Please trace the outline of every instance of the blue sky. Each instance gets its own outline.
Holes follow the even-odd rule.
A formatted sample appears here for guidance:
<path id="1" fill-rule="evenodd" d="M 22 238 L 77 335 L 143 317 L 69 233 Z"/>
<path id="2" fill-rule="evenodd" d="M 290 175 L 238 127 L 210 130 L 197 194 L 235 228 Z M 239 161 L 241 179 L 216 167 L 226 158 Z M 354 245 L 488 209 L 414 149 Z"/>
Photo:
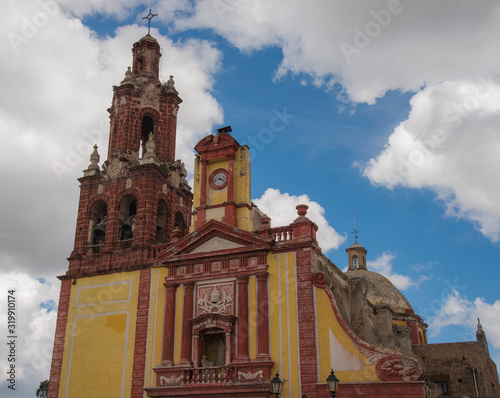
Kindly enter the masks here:
<path id="1" fill-rule="evenodd" d="M 497 289 L 500 230 L 500 188 L 497 175 L 500 168 L 500 41 L 500 5 L 494 1 L 477 2 L 449 0 L 440 2 L 382 1 L 312 1 L 305 7 L 301 1 L 178 0 L 153 4 L 153 12 L 160 14 L 152 22 L 152 32 L 162 47 L 162 79 L 173 73 L 183 103 L 179 112 L 177 155 L 192 173 L 194 144 L 205 135 L 230 124 L 235 138 L 252 149 L 252 199 L 272 217 L 272 226 L 287 224 L 296 217 L 294 206 L 303 201 L 310 205 L 309 217 L 320 226 L 320 243 L 327 256 L 342 270 L 347 264 L 346 248 L 353 243 L 353 213 L 355 209 L 359 241 L 368 251 L 369 268 L 390 277 L 429 325 L 430 342 L 474 340 L 476 317 L 481 317 L 494 360 L 500 362 L 500 300 Z M 55 317 L 53 302 L 57 302 L 59 283 L 55 277 L 65 272 L 72 247 L 79 191 L 77 179 L 88 165 L 92 145 L 97 142 L 103 163 L 107 148 L 107 109 L 111 102 L 113 85 L 119 84 L 131 62 L 131 45 L 148 31 L 142 19 L 149 5 L 138 1 L 57 0 L 10 2 L 0 18 L 1 44 L 5 58 L 0 64 L 3 88 L 0 98 L 0 146 L 1 182 L 0 267 L 2 288 L 16 286 L 21 299 L 23 342 L 42 354 L 34 361 L 27 350 L 20 353 L 24 369 L 20 384 L 21 391 L 33 391 L 34 381 L 47 378 Z"/>

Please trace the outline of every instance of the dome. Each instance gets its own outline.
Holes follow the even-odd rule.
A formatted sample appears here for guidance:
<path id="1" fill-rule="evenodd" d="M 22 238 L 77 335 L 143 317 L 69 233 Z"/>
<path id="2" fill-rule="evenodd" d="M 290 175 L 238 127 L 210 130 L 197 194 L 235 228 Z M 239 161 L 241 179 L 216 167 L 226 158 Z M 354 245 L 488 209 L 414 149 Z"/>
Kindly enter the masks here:
<path id="1" fill-rule="evenodd" d="M 395 287 L 390 280 L 378 273 L 362 269 L 354 269 L 346 272 L 346 276 L 350 279 L 355 278 L 364 278 L 368 283 L 367 294 L 367 298 L 373 305 L 380 306 L 387 306 L 395 312 L 405 313 L 408 310 L 412 310 L 411 306 L 407 300 L 399 290 Z"/>
<path id="2" fill-rule="evenodd" d="M 142 37 L 139 41 L 139 42 L 148 41 L 152 42 L 157 43 L 157 41 L 154 37 L 149 34 L 145 35 L 147 36 Z"/>

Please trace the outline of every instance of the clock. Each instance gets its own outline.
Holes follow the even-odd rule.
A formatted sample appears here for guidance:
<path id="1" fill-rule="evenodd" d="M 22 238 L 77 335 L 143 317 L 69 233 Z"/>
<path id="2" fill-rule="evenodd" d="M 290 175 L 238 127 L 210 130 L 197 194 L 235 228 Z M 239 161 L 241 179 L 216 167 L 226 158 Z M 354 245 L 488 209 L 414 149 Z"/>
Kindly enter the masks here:
<path id="1" fill-rule="evenodd" d="M 225 183 L 227 178 L 225 173 L 223 172 L 218 172 L 213 178 L 213 184 L 216 186 L 221 186 Z"/>
<path id="2" fill-rule="evenodd" d="M 226 170 L 222 169 L 216 169 L 211 175 L 209 179 L 209 182 L 212 188 L 217 189 L 221 189 L 223 188 L 227 185 L 228 181 L 228 175 Z"/>

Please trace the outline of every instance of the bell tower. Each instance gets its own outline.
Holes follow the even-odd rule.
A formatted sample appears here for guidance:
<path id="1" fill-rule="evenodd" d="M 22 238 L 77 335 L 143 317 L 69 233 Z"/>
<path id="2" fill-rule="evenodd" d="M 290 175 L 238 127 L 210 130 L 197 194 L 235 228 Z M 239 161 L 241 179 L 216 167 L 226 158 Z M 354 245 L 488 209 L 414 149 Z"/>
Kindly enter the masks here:
<path id="1" fill-rule="evenodd" d="M 258 214 L 258 209 L 251 203 L 250 168 L 249 147 L 241 146 L 230 134 L 232 130 L 230 125 L 217 130 L 217 134 L 206 136 L 194 147 L 197 152 L 195 163 L 194 196 L 193 229 L 196 229 L 208 221 L 214 219 L 247 231 L 251 231 L 260 227 L 260 218 L 264 214 Z"/>
<path id="2" fill-rule="evenodd" d="M 357 242 L 346 249 L 348 256 L 348 270 L 364 269 L 365 270 L 367 269 L 366 260 L 366 256 L 367 250 L 358 243 Z"/>
<path id="3" fill-rule="evenodd" d="M 112 106 L 109 110 L 111 126 L 108 158 L 112 157 L 112 152 L 116 150 L 132 158 L 137 159 L 145 154 L 145 146 L 151 132 L 156 146 L 155 155 L 159 163 L 169 163 L 175 161 L 176 123 L 179 106 L 182 101 L 175 88 L 175 84 L 172 75 L 167 82 L 162 84 L 159 79 L 159 65 L 161 54 L 159 44 L 149 33 L 133 45 L 133 68 L 128 68 L 124 79 L 119 86 L 115 86 Z"/>
<path id="4" fill-rule="evenodd" d="M 100 156 L 96 145 L 90 158 L 91 163 L 80 180 L 81 190 L 74 249 L 70 257 L 68 276 L 74 278 L 95 273 L 139 268 L 147 263 L 151 246 L 168 243 L 174 236 L 183 236 L 188 232 L 192 202 L 192 194 L 186 181 L 187 173 L 183 163 L 175 158 L 177 112 L 182 101 L 179 96 L 172 76 L 165 84 L 159 78 L 160 46 L 155 38 L 148 34 L 133 45 L 133 66 L 126 71 L 124 80 L 114 88 L 112 105 L 108 110 L 110 117 L 110 131 L 108 155 L 101 168 L 99 164 Z"/>

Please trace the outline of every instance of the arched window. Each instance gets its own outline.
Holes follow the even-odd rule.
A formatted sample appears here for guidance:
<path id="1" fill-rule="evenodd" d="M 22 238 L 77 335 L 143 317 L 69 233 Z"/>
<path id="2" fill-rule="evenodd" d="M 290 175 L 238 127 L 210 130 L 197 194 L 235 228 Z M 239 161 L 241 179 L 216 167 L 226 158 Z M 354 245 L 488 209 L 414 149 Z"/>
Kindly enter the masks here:
<path id="1" fill-rule="evenodd" d="M 137 68 L 136 72 L 141 72 L 144 68 L 144 60 L 142 56 L 138 56 L 137 61 Z"/>
<path id="2" fill-rule="evenodd" d="M 146 148 L 145 147 L 147 142 L 149 138 L 149 134 L 151 133 L 155 134 L 154 127 L 154 122 L 152 118 L 148 116 L 145 116 L 142 121 L 141 130 L 141 140 L 142 156 L 144 156 L 146 152 Z"/>
<path id="3" fill-rule="evenodd" d="M 107 204 L 104 200 L 100 199 L 95 202 L 91 208 L 90 214 L 89 227 L 88 243 L 91 245 L 103 245 L 105 240 L 106 230 Z"/>
<path id="4" fill-rule="evenodd" d="M 181 212 L 178 211 L 175 215 L 174 228 L 178 228 L 181 232 L 181 236 L 183 236 L 186 234 L 185 227 L 185 221 L 183 216 Z"/>
<path id="5" fill-rule="evenodd" d="M 160 200 L 158 205 L 157 218 L 156 235 L 156 239 L 157 243 L 166 243 L 167 237 L 167 220 L 168 212 L 166 203 L 164 200 Z"/>
<path id="6" fill-rule="evenodd" d="M 359 268 L 359 263 L 357 255 L 353 255 L 352 258 L 352 267 L 356 269 Z"/>
<path id="7" fill-rule="evenodd" d="M 134 195 L 126 195 L 122 200 L 120 205 L 119 216 L 119 229 L 118 240 L 128 240 L 133 238 L 134 233 L 136 216 L 137 208 L 137 201 Z"/>

